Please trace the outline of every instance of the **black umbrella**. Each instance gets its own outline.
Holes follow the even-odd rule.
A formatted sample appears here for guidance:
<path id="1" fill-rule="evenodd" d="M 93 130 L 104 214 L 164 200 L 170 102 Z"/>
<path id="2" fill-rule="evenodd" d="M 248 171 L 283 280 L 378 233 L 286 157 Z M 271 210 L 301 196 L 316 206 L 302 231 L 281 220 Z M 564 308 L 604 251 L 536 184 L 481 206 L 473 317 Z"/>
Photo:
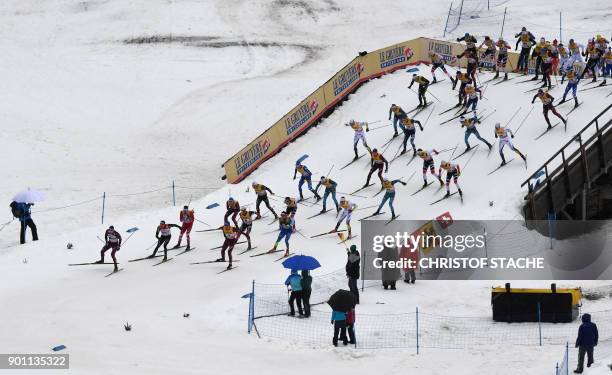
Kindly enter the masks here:
<path id="1" fill-rule="evenodd" d="M 347 290 L 341 290 L 336 291 L 329 299 L 327 303 L 328 303 L 332 309 L 336 311 L 347 312 L 354 308 L 356 304 L 356 299 L 353 293 Z"/>

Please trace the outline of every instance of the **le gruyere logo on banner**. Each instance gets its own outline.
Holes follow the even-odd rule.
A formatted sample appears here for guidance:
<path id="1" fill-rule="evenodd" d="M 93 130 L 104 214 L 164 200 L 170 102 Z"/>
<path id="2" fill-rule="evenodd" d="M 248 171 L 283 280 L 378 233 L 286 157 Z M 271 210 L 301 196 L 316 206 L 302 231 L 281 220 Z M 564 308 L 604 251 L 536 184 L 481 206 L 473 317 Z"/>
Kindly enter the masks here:
<path id="1" fill-rule="evenodd" d="M 354 64 L 343 71 L 335 77 L 333 81 L 334 95 L 337 96 L 348 88 L 355 82 L 360 78 L 360 74 L 364 69 L 364 65 L 360 62 Z"/>
<path id="2" fill-rule="evenodd" d="M 409 60 L 414 56 L 414 51 L 410 48 L 402 46 L 396 47 L 379 52 L 379 56 L 380 68 L 382 69 L 407 62 Z"/>
<path id="3" fill-rule="evenodd" d="M 299 128 L 310 120 L 315 114 L 320 104 L 314 99 L 309 101 L 304 103 L 300 106 L 292 113 L 285 119 L 286 134 L 290 135 Z"/>
<path id="4" fill-rule="evenodd" d="M 444 61 L 452 61 L 454 57 L 452 51 L 452 46 L 450 43 L 434 41 L 430 41 L 428 45 L 428 52 L 433 52 L 440 55 Z"/>
<path id="5" fill-rule="evenodd" d="M 241 174 L 246 170 L 253 165 L 265 155 L 269 149 L 271 145 L 269 139 L 265 138 L 256 143 L 255 143 L 241 154 L 234 160 L 237 174 Z"/>

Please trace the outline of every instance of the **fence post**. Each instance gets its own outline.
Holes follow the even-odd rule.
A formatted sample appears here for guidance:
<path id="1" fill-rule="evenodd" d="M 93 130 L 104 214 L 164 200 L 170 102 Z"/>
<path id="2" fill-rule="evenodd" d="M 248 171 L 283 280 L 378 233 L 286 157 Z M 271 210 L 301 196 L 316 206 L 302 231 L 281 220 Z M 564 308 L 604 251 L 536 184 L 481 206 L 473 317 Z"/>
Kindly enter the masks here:
<path id="1" fill-rule="evenodd" d="M 361 259 L 363 259 L 363 261 L 361 265 L 361 280 L 362 280 L 361 284 L 362 284 L 361 288 L 361 292 L 364 292 L 365 280 L 365 269 L 366 259 L 365 260 L 366 252 L 363 248 L 362 251 L 362 255 Z"/>
<path id="2" fill-rule="evenodd" d="M 419 353 L 419 318 L 418 305 L 416 308 L 416 342 L 417 356 Z"/>
<path id="3" fill-rule="evenodd" d="M 487 232 L 486 227 L 487 226 L 483 227 L 484 241 L 485 254 L 485 258 L 489 259 L 488 258 L 488 254 L 487 239 Z"/>
<path id="4" fill-rule="evenodd" d="M 448 25 L 448 24 L 450 17 L 450 16 L 452 9 L 452 0 L 449 9 L 445 26 L 443 35 L 444 39 L 447 31 Z"/>
<path id="5" fill-rule="evenodd" d="M 105 200 L 106 196 L 105 192 L 103 192 L 102 212 L 101 219 L 103 225 L 104 223 L 105 206 Z"/>
<path id="6" fill-rule="evenodd" d="M 556 366 L 555 375 L 559 375 L 559 368 L 558 363 L 557 361 Z"/>
<path id="7" fill-rule="evenodd" d="M 566 375 L 569 375 L 569 345 L 567 341 L 566 343 L 566 355 L 565 353 L 566 361 Z"/>
<path id="8" fill-rule="evenodd" d="M 250 296 L 249 302 L 248 323 L 248 333 L 250 334 L 252 330 L 252 328 L 254 317 L 254 308 L 255 288 L 255 282 L 253 279 L 252 284 L 252 290 Z"/>
<path id="9" fill-rule="evenodd" d="M 172 184 L 172 188 L 173 202 L 173 206 L 176 206 L 175 191 L 175 183 L 173 179 Z"/>
<path id="10" fill-rule="evenodd" d="M 505 20 L 506 18 L 507 6 L 504 11 L 503 19 L 502 24 L 500 35 L 500 37 L 503 37 L 503 33 L 505 25 Z"/>
<path id="11" fill-rule="evenodd" d="M 463 0 L 461 0 L 461 2 L 460 7 L 458 20 L 457 25 L 460 25 L 460 22 L 462 14 L 463 4 Z"/>
<path id="12" fill-rule="evenodd" d="M 539 346 L 542 346 L 542 336 L 541 317 L 541 305 L 539 301 L 538 301 L 537 305 L 538 313 L 538 320 L 539 338 Z"/>
<path id="13" fill-rule="evenodd" d="M 559 19 L 559 41 L 562 42 L 562 12 L 560 12 Z"/>

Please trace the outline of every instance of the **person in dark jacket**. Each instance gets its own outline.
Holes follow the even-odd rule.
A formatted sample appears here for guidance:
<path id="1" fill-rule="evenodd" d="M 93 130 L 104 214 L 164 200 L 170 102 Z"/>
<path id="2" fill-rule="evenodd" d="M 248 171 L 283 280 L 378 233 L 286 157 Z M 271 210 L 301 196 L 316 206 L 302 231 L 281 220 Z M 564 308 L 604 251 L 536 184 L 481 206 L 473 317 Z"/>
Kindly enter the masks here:
<path id="1" fill-rule="evenodd" d="M 356 303 L 359 304 L 359 293 L 357 285 L 357 281 L 360 276 L 360 256 L 358 251 L 356 245 L 351 245 L 350 250 L 347 251 L 347 262 L 345 267 L 346 273 L 348 280 L 348 286 L 350 291 L 354 294 L 356 299 Z"/>
<path id="2" fill-rule="evenodd" d="M 347 346 L 348 342 L 346 335 L 346 313 L 339 311 L 333 310 L 331 318 L 331 322 L 334 326 L 334 334 L 332 342 L 334 346 L 338 346 L 338 339 L 343 340 L 343 344 Z"/>
<path id="3" fill-rule="evenodd" d="M 310 297 L 312 290 L 312 277 L 310 275 L 308 270 L 302 270 L 301 274 L 302 278 L 301 280 L 302 288 L 302 300 L 304 312 L 304 317 L 310 317 L 311 313 L 310 308 Z"/>
<path id="4" fill-rule="evenodd" d="M 25 244 L 26 227 L 31 228 L 32 238 L 33 241 L 38 241 L 37 228 L 31 216 L 31 206 L 35 205 L 32 203 L 20 202 L 15 205 L 16 210 L 18 210 L 20 214 L 18 217 L 20 221 L 21 226 L 20 233 L 20 243 Z"/>
<path id="5" fill-rule="evenodd" d="M 346 320 L 347 324 L 347 331 L 349 339 L 349 344 L 356 344 L 355 331 L 354 333 L 355 315 L 355 309 L 353 308 L 346 314 L 347 318 Z"/>
<path id="6" fill-rule="evenodd" d="M 300 276 L 297 272 L 297 270 L 291 270 L 291 273 L 284 282 L 290 292 L 290 296 L 288 302 L 290 307 L 290 311 L 289 316 L 295 316 L 295 311 L 294 302 L 297 303 L 299 315 L 301 317 L 304 315 L 302 305 L 302 281 Z"/>
<path id="7" fill-rule="evenodd" d="M 598 340 L 598 330 L 596 324 L 591 322 L 591 315 L 587 313 L 582 315 L 582 323 L 578 331 L 575 347 L 579 348 L 578 359 L 578 365 L 574 373 L 583 373 L 584 359 L 586 353 L 588 357 L 587 367 L 590 367 L 594 362 L 593 356 L 594 352 L 594 347 L 597 346 Z"/>

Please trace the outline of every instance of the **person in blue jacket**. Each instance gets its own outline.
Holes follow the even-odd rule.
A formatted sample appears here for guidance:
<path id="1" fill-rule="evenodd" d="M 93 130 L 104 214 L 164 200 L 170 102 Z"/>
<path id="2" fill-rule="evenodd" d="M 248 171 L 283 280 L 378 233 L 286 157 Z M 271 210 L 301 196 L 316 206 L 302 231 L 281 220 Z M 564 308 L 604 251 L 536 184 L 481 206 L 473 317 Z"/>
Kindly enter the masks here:
<path id="1" fill-rule="evenodd" d="M 294 300 L 297 304 L 298 310 L 300 318 L 304 316 L 302 305 L 302 279 L 296 270 L 291 270 L 291 273 L 284 282 L 290 292 L 289 302 L 290 310 L 289 316 L 295 316 Z"/>
<path id="2" fill-rule="evenodd" d="M 579 328 L 577 337 L 575 347 L 579 348 L 577 369 L 573 373 L 583 373 L 584 359 L 586 353 L 588 357 L 587 367 L 590 367 L 594 362 L 593 356 L 594 352 L 594 347 L 597 346 L 598 340 L 598 330 L 596 324 L 592 323 L 590 314 L 587 313 L 582 315 L 582 323 Z"/>
<path id="3" fill-rule="evenodd" d="M 347 346 L 348 342 L 346 332 L 346 326 L 347 328 L 346 319 L 346 313 L 344 312 L 333 310 L 331 317 L 331 322 L 334 326 L 334 334 L 332 342 L 334 346 L 338 347 L 338 340 L 339 338 L 343 340 L 343 344 Z"/>
<path id="4" fill-rule="evenodd" d="M 31 216 L 31 207 L 35 203 L 14 202 L 10 204 L 13 212 L 19 214 L 16 216 L 20 221 L 21 226 L 20 233 L 20 243 L 23 244 L 25 243 L 26 227 L 30 227 L 32 234 L 32 241 L 38 241 L 37 229 L 35 224 Z"/>

